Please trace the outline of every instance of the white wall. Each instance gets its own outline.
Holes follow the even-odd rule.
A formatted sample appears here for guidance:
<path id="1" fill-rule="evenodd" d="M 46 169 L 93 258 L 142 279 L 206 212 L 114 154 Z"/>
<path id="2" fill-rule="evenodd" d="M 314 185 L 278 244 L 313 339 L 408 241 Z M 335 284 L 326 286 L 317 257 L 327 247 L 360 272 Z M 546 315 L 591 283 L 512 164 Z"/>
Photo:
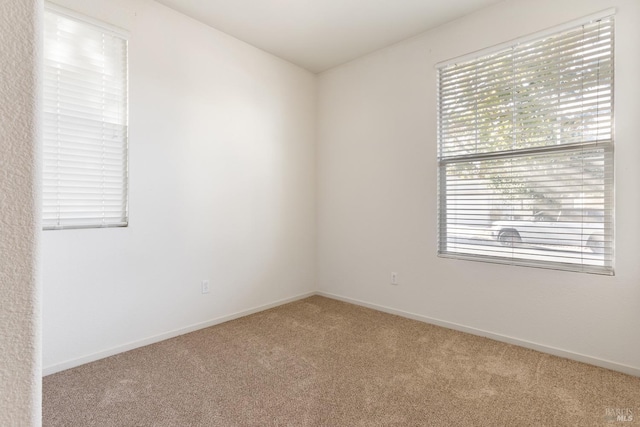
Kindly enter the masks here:
<path id="1" fill-rule="evenodd" d="M 316 76 L 149 0 L 58 0 L 61 5 L 130 30 L 130 223 L 129 228 L 45 231 L 42 236 L 44 297 L 43 328 L 45 374 L 205 324 L 226 316 L 308 293 L 315 289 L 315 132 Z M 211 280 L 211 294 L 201 295 L 199 283 L 204 279 Z"/>
<path id="2" fill-rule="evenodd" d="M 0 4 L 0 101 L 0 352 L 0 426 L 18 426 L 39 425 L 41 409 L 40 300 L 38 266 L 39 216 L 33 213 L 39 211 L 38 195 L 39 183 L 40 90 L 39 81 L 40 40 L 42 32 L 40 28 L 42 3 L 38 0 L 3 0 Z"/>
<path id="3" fill-rule="evenodd" d="M 319 75 L 318 170 L 318 285 L 320 291 L 420 318 L 550 351 L 640 375 L 640 246 L 640 168 L 636 167 L 640 156 L 640 79 L 640 55 L 640 3 L 636 0 L 519 0 L 505 2 Z M 434 64 L 610 8 L 617 8 L 616 23 L 616 277 L 610 277 L 437 258 L 436 157 L 436 70 Z M 399 272 L 400 286 L 390 286 L 390 272 Z"/>
<path id="4" fill-rule="evenodd" d="M 121 229 L 47 231 L 42 234 L 44 296 L 43 329 L 45 373 L 55 371 L 259 307 L 316 291 L 509 340 L 640 375 L 640 280 L 637 242 L 640 238 L 640 170 L 635 164 L 640 155 L 639 134 L 640 65 L 636 49 L 640 38 L 640 4 L 635 0 L 529 0 L 507 1 L 427 33 L 316 76 L 148 0 L 56 0 L 60 4 L 130 30 L 130 227 Z M 617 7 L 616 74 L 616 148 L 617 234 L 616 277 L 607 277 L 436 258 L 436 146 L 435 63 L 541 30 L 610 7 Z M 212 293 L 200 295 L 200 280 L 211 279 Z M 399 272 L 400 286 L 389 285 L 391 271 Z M 316 89 L 319 95 L 316 117 Z"/>

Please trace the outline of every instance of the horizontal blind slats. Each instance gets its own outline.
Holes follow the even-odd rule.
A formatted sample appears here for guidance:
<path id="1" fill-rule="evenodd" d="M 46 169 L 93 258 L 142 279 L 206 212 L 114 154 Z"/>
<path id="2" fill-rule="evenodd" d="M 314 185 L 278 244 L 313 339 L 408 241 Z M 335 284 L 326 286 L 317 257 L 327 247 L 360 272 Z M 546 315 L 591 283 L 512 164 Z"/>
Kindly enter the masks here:
<path id="1" fill-rule="evenodd" d="M 128 223 L 127 179 L 127 40 L 121 36 L 89 23 L 70 18 L 47 9 L 45 16 L 43 123 L 43 227 L 49 229 L 122 226 Z"/>
<path id="2" fill-rule="evenodd" d="M 479 259 L 496 262 L 611 274 L 613 246 L 613 21 L 612 17 L 536 41 L 524 43 L 464 63 L 447 65 L 438 71 L 439 255 Z"/>

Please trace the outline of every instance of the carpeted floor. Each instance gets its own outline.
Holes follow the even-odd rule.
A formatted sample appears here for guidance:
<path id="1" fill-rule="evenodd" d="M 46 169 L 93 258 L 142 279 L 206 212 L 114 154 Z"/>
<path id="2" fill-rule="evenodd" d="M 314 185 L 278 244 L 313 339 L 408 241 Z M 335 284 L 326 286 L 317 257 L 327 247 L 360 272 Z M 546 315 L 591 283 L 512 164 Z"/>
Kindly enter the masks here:
<path id="1" fill-rule="evenodd" d="M 43 385 L 43 426 L 474 426 L 543 426 L 640 425 L 640 379 L 615 372 L 317 296 L 309 298 L 45 377 Z M 615 421 L 618 415 L 634 417 L 632 422 Z"/>

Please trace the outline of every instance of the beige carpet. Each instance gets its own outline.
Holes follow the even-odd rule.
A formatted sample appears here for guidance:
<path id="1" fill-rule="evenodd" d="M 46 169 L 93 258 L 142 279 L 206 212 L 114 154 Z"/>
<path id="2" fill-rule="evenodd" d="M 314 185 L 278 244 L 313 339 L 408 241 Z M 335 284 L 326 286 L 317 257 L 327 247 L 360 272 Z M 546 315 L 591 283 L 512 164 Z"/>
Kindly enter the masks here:
<path id="1" fill-rule="evenodd" d="M 543 426 L 640 425 L 640 378 L 630 376 L 529 350 L 316 296 L 45 377 L 43 387 L 43 425 L 48 426 L 443 426 Z M 615 421 L 618 414 L 634 417 L 632 422 Z"/>

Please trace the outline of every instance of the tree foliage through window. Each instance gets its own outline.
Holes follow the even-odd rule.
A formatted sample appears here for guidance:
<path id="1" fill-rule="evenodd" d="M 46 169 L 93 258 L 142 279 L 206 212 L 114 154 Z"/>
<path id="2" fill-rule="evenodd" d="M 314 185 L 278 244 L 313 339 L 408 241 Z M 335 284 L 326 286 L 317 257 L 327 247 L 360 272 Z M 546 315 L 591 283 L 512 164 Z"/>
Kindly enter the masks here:
<path id="1" fill-rule="evenodd" d="M 465 62 L 446 65 L 439 70 L 438 122 L 440 199 L 439 254 L 452 256 L 477 256 L 497 261 L 611 273 L 613 185 L 613 17 L 603 17 L 570 30 L 523 43 Z M 510 239 L 499 239 L 501 232 L 509 231 Z"/>

